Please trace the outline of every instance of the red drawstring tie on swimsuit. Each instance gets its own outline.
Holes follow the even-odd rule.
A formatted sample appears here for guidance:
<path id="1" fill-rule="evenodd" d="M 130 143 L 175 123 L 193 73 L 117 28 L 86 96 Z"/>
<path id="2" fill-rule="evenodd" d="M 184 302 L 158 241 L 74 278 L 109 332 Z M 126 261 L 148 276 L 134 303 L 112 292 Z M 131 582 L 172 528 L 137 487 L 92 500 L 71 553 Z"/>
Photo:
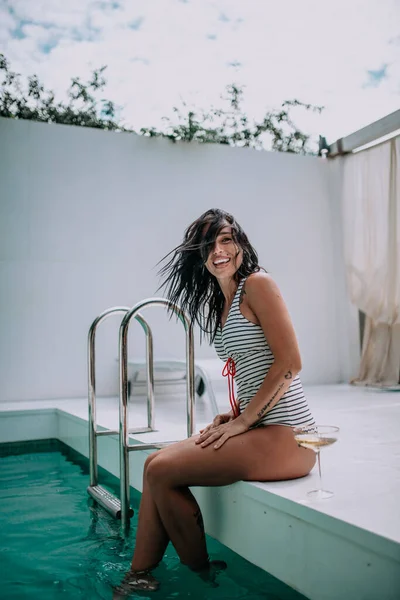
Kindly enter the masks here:
<path id="1" fill-rule="evenodd" d="M 240 413 L 238 405 L 235 399 L 234 390 L 234 378 L 236 374 L 236 368 L 234 360 L 232 358 L 228 358 L 223 369 L 222 374 L 223 376 L 228 378 L 228 383 L 229 399 L 232 409 L 235 419 Z"/>

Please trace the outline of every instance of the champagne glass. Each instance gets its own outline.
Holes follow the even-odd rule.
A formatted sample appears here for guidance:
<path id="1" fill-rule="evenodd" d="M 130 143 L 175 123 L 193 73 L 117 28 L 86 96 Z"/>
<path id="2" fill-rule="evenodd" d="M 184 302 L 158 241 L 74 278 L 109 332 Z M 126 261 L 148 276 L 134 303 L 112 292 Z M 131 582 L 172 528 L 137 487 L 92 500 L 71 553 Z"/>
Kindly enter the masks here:
<path id="1" fill-rule="evenodd" d="M 322 447 L 330 445 L 334 443 L 338 440 L 339 432 L 339 428 L 335 426 L 317 426 L 303 426 L 293 427 L 293 430 L 296 442 L 301 446 L 313 450 L 317 455 L 319 475 L 319 488 L 308 492 L 307 495 L 312 498 L 321 499 L 326 499 L 334 496 L 333 492 L 323 489 L 322 480 L 320 458 L 320 451 Z"/>

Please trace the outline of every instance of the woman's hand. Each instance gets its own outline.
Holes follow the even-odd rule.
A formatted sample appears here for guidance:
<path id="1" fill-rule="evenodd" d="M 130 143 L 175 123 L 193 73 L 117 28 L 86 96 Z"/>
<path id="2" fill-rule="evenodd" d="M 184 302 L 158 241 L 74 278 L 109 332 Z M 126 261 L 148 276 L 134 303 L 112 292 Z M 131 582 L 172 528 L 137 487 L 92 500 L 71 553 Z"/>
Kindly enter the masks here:
<path id="1" fill-rule="evenodd" d="M 222 424 L 230 421 L 234 418 L 232 410 L 228 413 L 218 414 L 214 419 L 212 423 L 204 428 L 205 429 L 200 430 L 200 434 L 204 434 L 212 429 L 217 427 Z"/>
<path id="2" fill-rule="evenodd" d="M 226 421 L 214 426 L 214 422 L 216 422 L 219 417 L 225 417 L 228 415 L 218 415 L 214 420 L 212 425 L 210 425 L 200 432 L 201 434 L 195 443 L 200 444 L 203 448 L 215 442 L 214 447 L 216 449 L 220 448 L 229 438 L 245 432 L 249 429 L 243 418 L 240 416 L 234 419 L 230 413 L 230 419 Z"/>

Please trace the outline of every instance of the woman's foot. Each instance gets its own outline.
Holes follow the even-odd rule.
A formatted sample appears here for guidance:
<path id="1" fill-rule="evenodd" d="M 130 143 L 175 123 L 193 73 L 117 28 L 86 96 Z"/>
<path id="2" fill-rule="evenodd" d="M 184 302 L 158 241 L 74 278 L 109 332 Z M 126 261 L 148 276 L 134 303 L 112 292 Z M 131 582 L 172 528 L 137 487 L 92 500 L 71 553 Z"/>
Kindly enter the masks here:
<path id="1" fill-rule="evenodd" d="M 114 588 L 113 600 L 117 600 L 120 598 L 128 596 L 136 591 L 156 591 L 159 587 L 159 583 L 150 572 L 150 570 L 146 570 L 142 571 L 129 571 L 124 577 L 120 585 Z"/>
<path id="2" fill-rule="evenodd" d="M 214 583 L 217 575 L 222 571 L 227 568 L 227 564 L 225 561 L 217 560 L 209 560 L 203 567 L 194 569 L 193 570 L 198 573 L 203 581 Z"/>

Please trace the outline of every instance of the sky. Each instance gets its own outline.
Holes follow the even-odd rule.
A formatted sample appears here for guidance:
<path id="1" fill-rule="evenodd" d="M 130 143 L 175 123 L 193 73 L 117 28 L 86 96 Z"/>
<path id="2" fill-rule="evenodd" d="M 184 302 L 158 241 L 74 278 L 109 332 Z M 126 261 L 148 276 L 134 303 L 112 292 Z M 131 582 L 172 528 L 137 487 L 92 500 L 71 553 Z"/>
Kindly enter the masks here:
<path id="1" fill-rule="evenodd" d="M 107 86 L 99 96 L 116 102 L 122 122 L 137 130 L 141 127 L 162 126 L 164 116 L 171 116 L 173 107 L 185 102 L 190 107 L 204 109 L 214 106 L 226 106 L 220 98 L 229 84 L 234 83 L 244 86 L 244 109 L 250 119 L 261 119 L 267 110 L 279 107 L 283 101 L 293 99 L 326 107 L 320 116 L 296 109 L 292 115 L 301 130 L 314 136 L 324 135 L 330 143 L 400 108 L 400 0 L 100 0 L 0 0 L 0 50 L 10 62 L 11 69 L 25 76 L 37 74 L 47 90 L 52 88 L 58 99 L 64 99 L 72 77 L 78 76 L 85 81 L 94 69 L 106 65 Z"/>

